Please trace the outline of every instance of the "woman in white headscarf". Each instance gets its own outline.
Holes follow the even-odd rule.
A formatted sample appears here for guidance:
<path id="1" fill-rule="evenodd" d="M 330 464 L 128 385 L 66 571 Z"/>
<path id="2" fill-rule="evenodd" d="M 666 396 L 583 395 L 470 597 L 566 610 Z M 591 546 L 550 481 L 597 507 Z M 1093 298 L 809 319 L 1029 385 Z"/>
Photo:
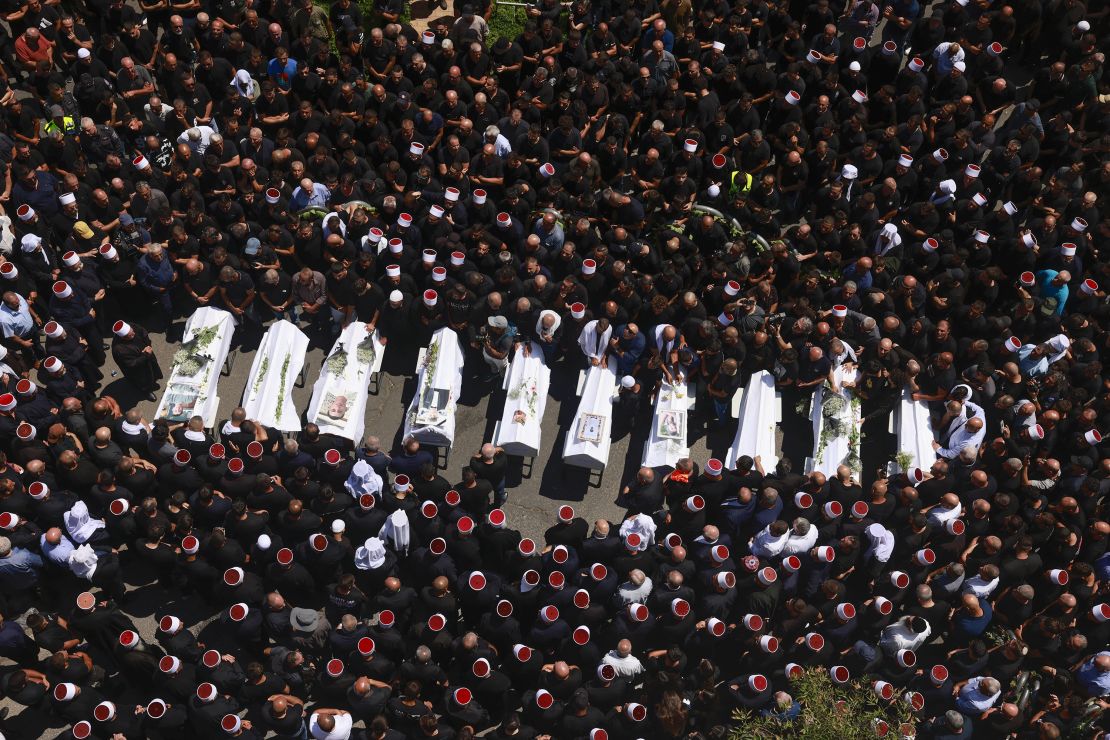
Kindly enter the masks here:
<path id="1" fill-rule="evenodd" d="M 95 519 L 90 516 L 87 506 L 83 501 L 78 501 L 72 508 L 63 515 L 63 521 L 70 539 L 75 543 L 79 545 L 87 543 L 96 536 L 98 531 L 105 528 L 105 522 L 100 519 Z"/>

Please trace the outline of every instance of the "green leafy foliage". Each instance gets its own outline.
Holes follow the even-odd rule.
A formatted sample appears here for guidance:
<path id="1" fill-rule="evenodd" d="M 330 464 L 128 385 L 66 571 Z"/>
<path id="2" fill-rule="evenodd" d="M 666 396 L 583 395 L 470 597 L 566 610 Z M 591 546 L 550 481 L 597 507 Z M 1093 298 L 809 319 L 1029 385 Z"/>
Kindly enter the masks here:
<path id="1" fill-rule="evenodd" d="M 506 38 L 512 41 L 522 33 L 527 17 L 525 8 L 521 7 L 496 4 L 494 9 L 489 19 L 490 30 L 487 45 L 491 44 L 499 38 Z"/>
<path id="2" fill-rule="evenodd" d="M 852 740 L 877 736 L 876 726 L 879 720 L 889 726 L 888 738 L 900 737 L 899 728 L 905 723 L 908 729 L 913 726 L 914 720 L 908 704 L 899 696 L 888 702 L 878 697 L 867 680 L 854 680 L 842 685 L 835 684 L 825 669 L 813 668 L 790 680 L 789 694 L 801 705 L 801 714 L 794 721 L 785 721 L 773 716 L 764 716 L 745 710 L 734 714 L 737 725 L 730 735 L 730 740 L 776 740 L 780 738 L 799 738 L 809 740 Z"/>

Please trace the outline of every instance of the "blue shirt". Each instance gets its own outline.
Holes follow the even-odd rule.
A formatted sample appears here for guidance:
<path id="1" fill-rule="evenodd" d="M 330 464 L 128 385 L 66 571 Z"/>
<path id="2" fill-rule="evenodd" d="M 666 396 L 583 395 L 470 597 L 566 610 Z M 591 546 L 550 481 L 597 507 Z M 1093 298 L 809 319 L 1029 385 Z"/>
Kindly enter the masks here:
<path id="1" fill-rule="evenodd" d="M 57 214 L 61 210 L 57 198 L 56 186 L 58 181 L 54 175 L 44 171 L 37 171 L 35 188 L 31 189 L 26 187 L 23 180 L 13 182 L 11 192 L 11 206 L 13 210 L 24 204 L 30 205 L 41 216 L 49 218 Z"/>
<path id="2" fill-rule="evenodd" d="M 1102 697 L 1110 695 L 1110 672 L 1103 672 L 1095 664 L 1096 658 L 1100 656 L 1110 656 L 1110 651 L 1104 650 L 1087 660 L 1078 670 L 1077 677 L 1087 694 L 1094 697 Z"/>
<path id="3" fill-rule="evenodd" d="M 156 262 L 146 254 L 137 262 L 138 281 L 145 288 L 167 288 L 172 284 L 174 275 L 173 267 L 169 259 L 164 255 L 160 262 Z"/>
<path id="4" fill-rule="evenodd" d="M 319 183 L 313 183 L 313 189 L 311 193 L 306 192 L 302 187 L 298 186 L 293 192 L 290 202 L 290 210 L 299 211 L 309 207 L 326 207 L 330 199 L 331 194 L 327 187 Z"/>
<path id="5" fill-rule="evenodd" d="M 291 81 L 294 77 L 298 68 L 296 60 L 289 58 L 283 66 L 277 58 L 274 58 L 269 61 L 267 68 L 267 73 L 269 77 L 280 89 L 287 90 L 291 89 Z"/>
<path id="6" fill-rule="evenodd" d="M 1037 279 L 1040 286 L 1040 291 L 1043 298 L 1047 298 L 1051 297 L 1057 299 L 1057 305 L 1054 313 L 1059 317 L 1063 314 L 1065 305 L 1069 294 L 1069 288 L 1067 283 L 1057 286 L 1052 285 L 1052 282 L 1060 272 L 1054 270 L 1048 269 L 1037 272 Z"/>
<path id="7" fill-rule="evenodd" d="M 43 566 L 43 562 L 40 556 L 28 550 L 16 547 L 11 552 L 8 557 L 0 558 L 0 588 L 18 591 L 27 589 L 36 585 L 39 580 L 39 571 Z"/>
<path id="8" fill-rule="evenodd" d="M 22 338 L 33 329 L 34 323 L 27 301 L 21 296 L 16 293 L 19 303 L 18 308 L 13 310 L 6 303 L 0 302 L 0 336 L 6 339 L 15 336 Z"/>

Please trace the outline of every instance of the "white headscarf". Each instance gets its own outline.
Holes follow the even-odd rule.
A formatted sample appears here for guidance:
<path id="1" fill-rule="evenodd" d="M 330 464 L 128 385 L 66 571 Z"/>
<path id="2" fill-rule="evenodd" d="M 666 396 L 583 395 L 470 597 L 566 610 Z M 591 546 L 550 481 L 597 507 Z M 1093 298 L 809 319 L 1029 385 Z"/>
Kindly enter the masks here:
<path id="1" fill-rule="evenodd" d="M 232 84 L 242 97 L 252 100 L 256 97 L 255 92 L 255 83 L 250 74 L 247 70 L 243 69 L 237 71 L 233 79 Z"/>
<path id="2" fill-rule="evenodd" d="M 357 499 L 362 495 L 367 493 L 377 495 L 382 492 L 384 485 L 383 480 L 369 463 L 364 460 L 359 460 L 354 465 L 344 485 L 347 491 Z"/>
<path id="3" fill-rule="evenodd" d="M 381 540 L 390 544 L 394 551 L 401 555 L 407 555 L 410 544 L 410 530 L 408 517 L 403 510 L 399 509 L 392 513 L 383 526 L 379 534 Z"/>
<path id="4" fill-rule="evenodd" d="M 368 570 L 380 567 L 385 561 L 386 550 L 382 540 L 376 537 L 371 537 L 366 540 L 363 546 L 360 546 L 355 553 L 355 566 L 361 570 Z"/>
<path id="5" fill-rule="evenodd" d="M 1054 353 L 1046 359 L 1049 366 L 1063 358 L 1066 354 L 1070 346 L 1070 340 L 1065 334 L 1058 334 L 1048 340 L 1045 344 Z"/>
<path id="6" fill-rule="evenodd" d="M 624 521 L 621 526 L 619 532 L 622 538 L 633 532 L 639 534 L 641 539 L 638 550 L 643 551 L 648 549 L 654 542 L 654 537 L 656 530 L 656 524 L 652 518 L 644 514 L 638 514 Z"/>
<path id="7" fill-rule="evenodd" d="M 72 508 L 63 515 L 64 524 L 71 539 L 78 544 L 84 544 L 94 535 L 97 530 L 106 527 L 103 520 L 91 518 L 86 505 L 83 501 L 78 501 Z"/>
<path id="8" fill-rule="evenodd" d="M 89 579 L 94 575 L 98 562 L 98 558 L 91 546 L 84 544 L 72 551 L 69 556 L 68 561 L 69 568 L 77 577 Z"/>
<path id="9" fill-rule="evenodd" d="M 894 534 L 878 523 L 873 523 L 866 529 L 866 533 L 871 541 L 871 545 L 866 554 L 869 557 L 874 557 L 881 562 L 888 562 L 895 545 L 895 539 Z"/>
<path id="10" fill-rule="evenodd" d="M 562 320 L 557 312 L 550 310 L 543 310 L 538 316 L 535 329 L 538 336 L 549 336 L 553 334 L 559 329 Z M 549 330 L 545 330 L 543 326 L 543 321 L 544 317 L 549 315 L 554 318 L 554 322 L 552 326 Z"/>

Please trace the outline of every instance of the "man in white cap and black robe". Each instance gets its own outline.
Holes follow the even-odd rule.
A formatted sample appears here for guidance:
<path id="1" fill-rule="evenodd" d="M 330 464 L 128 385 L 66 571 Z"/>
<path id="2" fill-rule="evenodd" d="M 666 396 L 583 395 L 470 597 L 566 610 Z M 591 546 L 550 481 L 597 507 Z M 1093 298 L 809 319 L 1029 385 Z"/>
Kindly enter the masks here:
<path id="1" fill-rule="evenodd" d="M 113 334 L 112 351 L 113 358 L 126 378 L 151 401 L 155 400 L 153 392 L 157 387 L 157 381 L 163 376 L 146 330 L 141 327 L 119 320 L 112 327 Z"/>

